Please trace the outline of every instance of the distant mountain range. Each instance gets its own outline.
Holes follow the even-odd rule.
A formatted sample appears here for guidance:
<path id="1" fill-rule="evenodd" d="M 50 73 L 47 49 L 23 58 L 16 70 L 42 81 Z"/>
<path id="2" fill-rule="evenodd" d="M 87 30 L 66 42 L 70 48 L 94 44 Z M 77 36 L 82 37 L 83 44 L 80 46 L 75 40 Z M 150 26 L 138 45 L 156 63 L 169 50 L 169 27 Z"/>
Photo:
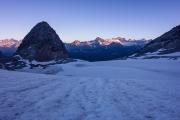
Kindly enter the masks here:
<path id="1" fill-rule="evenodd" d="M 180 51 L 180 25 L 175 27 L 166 33 L 159 37 L 153 40 L 144 40 L 146 39 L 136 40 L 126 39 L 121 37 L 117 37 L 108 39 L 104 39 L 99 37 L 93 40 L 81 42 L 82 41 L 76 40 L 71 43 L 64 43 L 65 47 L 67 50 L 71 58 L 81 59 L 91 61 L 111 60 L 112 59 L 122 59 L 127 57 L 133 55 L 133 57 L 138 57 L 151 58 L 156 57 L 161 55 L 165 56 L 167 54 L 176 52 Z M 6 56 L 10 56 L 14 54 L 21 42 L 21 41 L 16 40 L 12 39 L 3 39 L 5 40 L 0 40 L 0 52 L 2 57 L 2 55 Z M 151 57 L 146 56 L 150 55 L 151 53 Z"/>
<path id="2" fill-rule="evenodd" d="M 65 44 L 67 50 L 72 58 L 81 59 L 91 61 L 96 61 L 109 60 L 113 59 L 122 58 L 130 55 L 141 49 L 143 47 L 148 43 L 151 41 L 149 40 L 144 40 L 146 39 L 138 40 L 128 40 L 124 38 L 118 37 L 109 39 L 105 39 L 98 37 L 96 39 L 88 41 L 81 42 L 77 40 L 71 43 Z"/>
<path id="3" fill-rule="evenodd" d="M 124 38 L 118 37 L 109 39 L 105 39 L 98 37 L 96 39 L 88 41 L 81 42 L 77 40 L 71 43 L 65 43 L 65 46 L 68 52 L 72 58 L 81 59 L 90 61 L 109 60 L 119 58 L 121 58 L 132 54 L 141 48 L 151 40 L 144 40 L 146 39 L 138 40 L 128 40 Z M 0 40 L 0 50 L 4 56 L 9 56 L 13 54 L 14 54 L 21 42 L 22 41 L 20 41 L 13 39 L 3 39 L 5 40 Z"/>
<path id="4" fill-rule="evenodd" d="M 19 40 L 20 41 L 13 39 L 2 39 L 4 40 L 0 40 L 0 50 L 2 54 L 6 56 L 10 56 L 14 54 L 12 53 L 15 53 L 16 50 L 19 45 L 20 45 L 21 41 Z"/>

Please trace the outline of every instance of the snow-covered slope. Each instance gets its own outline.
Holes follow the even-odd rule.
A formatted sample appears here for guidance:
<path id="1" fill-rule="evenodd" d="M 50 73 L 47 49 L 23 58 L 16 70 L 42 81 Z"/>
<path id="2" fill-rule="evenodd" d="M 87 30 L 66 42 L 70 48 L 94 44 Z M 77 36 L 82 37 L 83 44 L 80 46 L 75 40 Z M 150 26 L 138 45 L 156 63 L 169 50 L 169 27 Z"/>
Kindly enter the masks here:
<path id="1" fill-rule="evenodd" d="M 169 31 L 165 33 L 159 37 L 153 40 L 147 44 L 141 49 L 137 52 L 136 56 L 141 56 L 149 52 L 153 53 L 154 52 L 161 51 L 161 54 L 167 54 L 176 52 L 180 52 L 180 25 L 177 26 L 173 28 Z"/>
<path id="2" fill-rule="evenodd" d="M 159 59 L 163 58 L 168 59 L 175 59 L 173 60 L 178 59 L 180 59 L 180 52 L 176 52 L 164 54 L 163 55 L 161 51 L 164 51 L 160 49 L 161 50 L 159 50 L 155 52 L 148 52 L 145 54 L 141 56 L 136 56 L 136 54 L 135 54 L 129 57 L 131 57 L 137 59 Z"/>
<path id="3" fill-rule="evenodd" d="M 180 75 L 179 60 L 156 59 L 150 60 L 133 60 L 129 59 L 129 60 L 120 61 L 92 62 L 79 61 L 66 64 L 56 65 L 46 69 L 49 70 L 58 70 L 60 71 L 53 74 L 40 74 L 34 73 L 16 72 L 0 70 L 0 119 L 3 120 L 179 120 L 180 118 Z M 25 71 L 28 71 L 27 67 Z"/>

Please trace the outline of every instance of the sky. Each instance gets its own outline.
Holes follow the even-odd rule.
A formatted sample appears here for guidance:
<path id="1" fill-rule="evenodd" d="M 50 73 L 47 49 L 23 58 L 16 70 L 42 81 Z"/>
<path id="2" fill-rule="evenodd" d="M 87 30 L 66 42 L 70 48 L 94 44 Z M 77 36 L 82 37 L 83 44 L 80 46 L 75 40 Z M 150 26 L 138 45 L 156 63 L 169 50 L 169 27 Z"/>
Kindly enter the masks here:
<path id="1" fill-rule="evenodd" d="M 0 0 L 0 39 L 9 38 L 19 39 L 23 39 L 25 35 L 29 32 L 31 28 L 39 22 L 44 21 L 48 22 L 55 30 L 60 37 L 64 42 L 71 42 L 75 40 L 80 40 L 82 41 L 95 39 L 96 37 L 109 38 L 120 36 L 129 39 L 140 39 L 144 38 L 149 39 L 153 39 L 159 36 L 168 31 L 172 28 L 180 24 L 180 0 Z"/>

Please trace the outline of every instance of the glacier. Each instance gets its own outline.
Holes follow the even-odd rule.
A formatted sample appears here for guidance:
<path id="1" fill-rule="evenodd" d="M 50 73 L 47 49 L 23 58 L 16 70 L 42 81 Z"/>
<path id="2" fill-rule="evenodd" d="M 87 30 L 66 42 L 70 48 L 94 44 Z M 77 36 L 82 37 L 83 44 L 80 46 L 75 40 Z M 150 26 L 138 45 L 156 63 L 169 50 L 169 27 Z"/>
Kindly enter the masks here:
<path id="1" fill-rule="evenodd" d="M 126 60 L 103 61 L 99 62 L 90 62 L 78 60 L 79 61 L 65 64 L 52 65 L 44 70 L 40 68 L 35 70 L 27 68 L 17 71 L 12 71 L 0 70 L 0 120 L 180 120 L 180 114 L 180 60 L 156 59 L 130 59 Z"/>

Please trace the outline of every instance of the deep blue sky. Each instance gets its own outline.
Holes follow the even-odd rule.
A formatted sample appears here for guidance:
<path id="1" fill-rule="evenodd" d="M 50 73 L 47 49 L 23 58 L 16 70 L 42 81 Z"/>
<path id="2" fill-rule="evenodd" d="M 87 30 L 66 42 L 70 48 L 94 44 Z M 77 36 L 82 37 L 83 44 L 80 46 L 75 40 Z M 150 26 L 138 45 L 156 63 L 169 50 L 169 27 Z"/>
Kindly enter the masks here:
<path id="1" fill-rule="evenodd" d="M 180 0 L 0 0 L 0 39 L 6 38 L 10 38 L 21 39 L 27 34 L 34 25 L 41 21 L 47 21 L 56 31 L 59 35 L 62 40 L 66 42 L 72 41 L 76 39 L 81 40 L 89 40 L 93 39 L 98 36 L 105 38 L 109 38 L 117 36 L 120 36 L 128 38 L 137 39 L 145 38 L 150 39 L 157 37 L 165 32 L 169 30 L 173 27 L 180 24 Z"/>

